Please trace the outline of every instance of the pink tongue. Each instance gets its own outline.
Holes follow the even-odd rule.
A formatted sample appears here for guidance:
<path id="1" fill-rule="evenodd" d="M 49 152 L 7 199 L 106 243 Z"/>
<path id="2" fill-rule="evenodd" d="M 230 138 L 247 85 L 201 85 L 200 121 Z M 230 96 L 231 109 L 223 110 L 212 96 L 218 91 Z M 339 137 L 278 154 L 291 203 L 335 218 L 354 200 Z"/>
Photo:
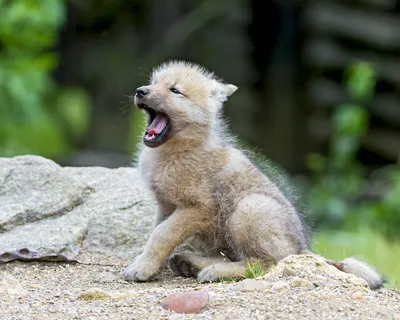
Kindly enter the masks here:
<path id="1" fill-rule="evenodd" d="M 166 126 L 167 124 L 167 120 L 166 116 L 162 115 L 163 114 L 158 113 L 154 120 L 146 130 L 147 133 L 150 134 L 160 134 Z"/>

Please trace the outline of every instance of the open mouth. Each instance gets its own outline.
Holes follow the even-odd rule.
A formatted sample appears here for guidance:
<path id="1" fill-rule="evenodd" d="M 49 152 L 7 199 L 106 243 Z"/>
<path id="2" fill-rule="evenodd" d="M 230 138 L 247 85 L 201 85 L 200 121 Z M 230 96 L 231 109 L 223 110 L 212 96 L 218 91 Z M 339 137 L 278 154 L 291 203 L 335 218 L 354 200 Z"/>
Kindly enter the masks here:
<path id="1" fill-rule="evenodd" d="M 143 137 L 143 141 L 146 146 L 154 148 L 159 146 L 166 142 L 168 138 L 170 123 L 168 116 L 166 114 L 157 111 L 147 105 L 143 104 L 139 104 L 138 107 L 145 110 L 148 115 L 148 126 L 145 133 Z"/>

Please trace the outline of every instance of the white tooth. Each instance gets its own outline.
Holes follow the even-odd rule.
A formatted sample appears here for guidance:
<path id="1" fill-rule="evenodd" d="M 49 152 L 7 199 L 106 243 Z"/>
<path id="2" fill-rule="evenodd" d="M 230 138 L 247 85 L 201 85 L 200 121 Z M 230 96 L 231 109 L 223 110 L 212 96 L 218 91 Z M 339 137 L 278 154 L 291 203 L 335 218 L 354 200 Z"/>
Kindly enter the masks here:
<path id="1" fill-rule="evenodd" d="M 155 139 L 155 134 L 153 134 L 152 137 L 152 139 Z"/>

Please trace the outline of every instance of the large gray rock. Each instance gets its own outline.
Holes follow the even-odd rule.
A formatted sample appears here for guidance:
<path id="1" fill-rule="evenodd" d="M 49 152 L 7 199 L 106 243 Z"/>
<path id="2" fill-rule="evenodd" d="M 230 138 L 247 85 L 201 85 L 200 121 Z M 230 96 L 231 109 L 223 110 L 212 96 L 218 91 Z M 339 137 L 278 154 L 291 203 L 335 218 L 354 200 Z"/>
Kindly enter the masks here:
<path id="1" fill-rule="evenodd" d="M 124 259 L 128 259 L 140 252 L 147 239 L 153 221 L 154 201 L 141 180 L 136 168 L 109 169 L 101 167 L 62 167 L 50 160 L 36 156 L 19 156 L 12 158 L 0 158 L 0 263 L 17 259 L 26 260 L 76 260 L 82 251 L 87 252 L 100 253 Z"/>

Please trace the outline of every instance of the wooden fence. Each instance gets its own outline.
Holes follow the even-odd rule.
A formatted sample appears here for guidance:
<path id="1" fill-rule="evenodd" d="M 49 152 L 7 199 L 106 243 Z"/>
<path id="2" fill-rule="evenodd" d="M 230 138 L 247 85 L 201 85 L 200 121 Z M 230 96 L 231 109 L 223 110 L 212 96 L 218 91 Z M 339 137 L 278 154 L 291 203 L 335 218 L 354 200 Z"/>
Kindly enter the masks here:
<path id="1" fill-rule="evenodd" d="M 378 75 L 378 80 L 375 97 L 367 107 L 371 113 L 371 126 L 369 132 L 363 141 L 363 148 L 389 162 L 398 160 L 400 153 L 400 16 L 398 0 L 319 0 L 317 1 L 305 1 L 301 16 L 301 24 L 305 33 L 305 37 L 302 55 L 303 62 L 308 70 L 307 80 L 304 86 L 306 99 L 310 106 L 312 111 L 307 124 L 308 128 L 313 134 L 317 143 L 325 143 L 330 135 L 329 115 L 334 107 L 349 100 L 341 81 L 344 68 L 355 59 L 361 59 L 372 63 Z"/>

